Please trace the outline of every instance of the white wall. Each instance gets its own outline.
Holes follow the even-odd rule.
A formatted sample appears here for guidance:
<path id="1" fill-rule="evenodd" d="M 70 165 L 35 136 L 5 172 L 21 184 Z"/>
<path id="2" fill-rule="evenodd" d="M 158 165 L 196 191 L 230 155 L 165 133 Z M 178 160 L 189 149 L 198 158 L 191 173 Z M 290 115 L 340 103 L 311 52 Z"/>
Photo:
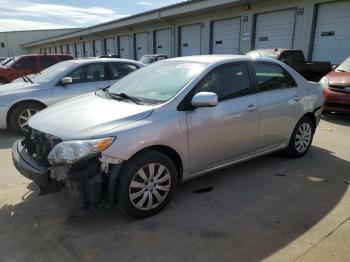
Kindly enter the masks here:
<path id="1" fill-rule="evenodd" d="M 44 39 L 55 36 L 75 31 L 77 29 L 55 29 L 51 30 L 44 30 L 22 31 L 4 32 L 0 32 L 0 56 L 5 57 L 27 54 L 28 50 L 21 48 L 20 45 L 26 43 Z M 1 47 L 1 42 L 6 46 Z M 33 51 L 39 49 L 33 48 Z M 34 52 L 37 53 L 38 51 Z"/>

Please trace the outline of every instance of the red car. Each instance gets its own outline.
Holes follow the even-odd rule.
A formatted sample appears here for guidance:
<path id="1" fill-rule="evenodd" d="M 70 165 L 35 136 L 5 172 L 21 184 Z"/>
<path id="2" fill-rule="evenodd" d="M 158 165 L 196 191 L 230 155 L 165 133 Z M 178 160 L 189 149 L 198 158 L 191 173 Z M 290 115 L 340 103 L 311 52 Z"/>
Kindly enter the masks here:
<path id="1" fill-rule="evenodd" d="M 323 86 L 325 102 L 324 107 L 324 112 L 329 112 L 350 113 L 350 57 L 349 57 L 333 71 L 329 73 L 324 77 L 320 80 L 320 84 Z"/>
<path id="2" fill-rule="evenodd" d="M 28 55 L 18 56 L 13 59 L 4 66 L 0 66 L 0 84 L 5 84 L 10 82 L 24 75 L 36 74 L 37 73 L 54 64 L 58 63 L 62 61 L 74 59 L 71 55 L 42 55 Z"/>

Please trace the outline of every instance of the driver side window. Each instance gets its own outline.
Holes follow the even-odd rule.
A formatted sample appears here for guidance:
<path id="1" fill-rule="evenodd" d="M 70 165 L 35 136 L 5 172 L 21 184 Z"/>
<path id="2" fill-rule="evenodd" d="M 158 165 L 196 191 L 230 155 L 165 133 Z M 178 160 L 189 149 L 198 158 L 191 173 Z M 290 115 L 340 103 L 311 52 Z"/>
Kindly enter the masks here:
<path id="1" fill-rule="evenodd" d="M 104 64 L 102 63 L 100 64 L 92 64 L 83 66 L 75 70 L 66 77 L 72 77 L 72 84 L 82 83 L 93 82 L 104 81 L 105 79 L 105 75 Z"/>
<path id="2" fill-rule="evenodd" d="M 225 100 L 246 95 L 250 94 L 251 87 L 248 72 L 247 66 L 242 63 L 232 63 L 215 68 L 204 77 L 199 84 L 198 92 L 213 92 L 217 94 L 219 101 Z"/>

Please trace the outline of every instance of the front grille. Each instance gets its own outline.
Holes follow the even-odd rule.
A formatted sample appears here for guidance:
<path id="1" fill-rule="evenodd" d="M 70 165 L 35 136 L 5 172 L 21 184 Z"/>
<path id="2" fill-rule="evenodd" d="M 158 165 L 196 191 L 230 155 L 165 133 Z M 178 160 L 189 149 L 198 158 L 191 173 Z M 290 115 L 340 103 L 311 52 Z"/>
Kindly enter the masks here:
<path id="1" fill-rule="evenodd" d="M 22 144 L 26 149 L 28 153 L 32 158 L 34 160 L 38 163 L 46 166 L 50 165 L 47 158 L 52 148 L 56 145 L 62 141 L 62 140 L 54 136 L 47 134 L 44 133 L 34 129 L 29 129 L 29 130 L 26 135 L 24 141 L 23 139 Z"/>
<path id="2" fill-rule="evenodd" d="M 330 84 L 329 86 L 330 90 L 337 92 L 346 93 L 350 94 L 350 84 L 346 85 L 342 84 Z"/>

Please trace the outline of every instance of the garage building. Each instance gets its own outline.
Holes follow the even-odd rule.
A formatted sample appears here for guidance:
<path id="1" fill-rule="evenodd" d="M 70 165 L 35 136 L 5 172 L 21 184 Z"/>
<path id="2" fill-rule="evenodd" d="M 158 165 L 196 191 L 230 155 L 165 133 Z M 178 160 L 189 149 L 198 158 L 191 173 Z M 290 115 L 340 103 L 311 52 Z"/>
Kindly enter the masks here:
<path id="1" fill-rule="evenodd" d="M 70 33 L 41 40 L 21 45 L 31 53 L 44 52 L 71 52 L 75 57 L 90 56 L 96 56 L 108 54 L 118 54 L 123 58 L 140 59 L 142 55 L 153 53 L 165 54 L 171 57 L 204 54 L 243 54 L 253 49 L 266 48 L 293 48 L 303 50 L 308 59 L 330 61 L 338 64 L 350 55 L 350 31 L 347 27 L 350 23 L 350 1 L 346 0 L 333 1 L 329 0 L 291 0 L 287 1 L 267 0 L 190 0 L 143 13 L 97 25 Z"/>

